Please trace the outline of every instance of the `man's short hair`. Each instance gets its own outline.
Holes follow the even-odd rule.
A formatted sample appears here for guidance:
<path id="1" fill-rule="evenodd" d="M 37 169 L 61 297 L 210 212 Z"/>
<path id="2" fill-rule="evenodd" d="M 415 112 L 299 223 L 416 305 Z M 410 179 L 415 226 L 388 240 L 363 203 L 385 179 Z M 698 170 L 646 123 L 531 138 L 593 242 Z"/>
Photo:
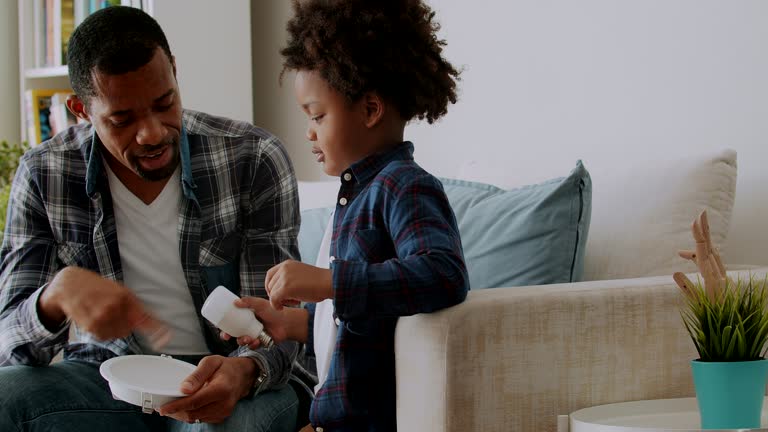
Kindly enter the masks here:
<path id="1" fill-rule="evenodd" d="M 131 7 L 114 6 L 97 11 L 86 18 L 74 31 L 69 41 L 67 59 L 69 76 L 73 90 L 85 103 L 88 98 L 96 95 L 93 79 L 93 71 L 114 75 L 135 71 L 150 62 L 158 47 L 163 50 L 171 61 L 172 55 L 166 37 L 158 23 L 150 16 L 139 9 Z"/>

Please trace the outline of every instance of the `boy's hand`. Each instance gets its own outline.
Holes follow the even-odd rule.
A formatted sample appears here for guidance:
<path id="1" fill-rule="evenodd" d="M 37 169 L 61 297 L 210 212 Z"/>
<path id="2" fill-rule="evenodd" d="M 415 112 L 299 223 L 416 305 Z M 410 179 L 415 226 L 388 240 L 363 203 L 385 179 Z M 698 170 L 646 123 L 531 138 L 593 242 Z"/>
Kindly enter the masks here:
<path id="1" fill-rule="evenodd" d="M 269 301 L 258 297 L 245 297 L 236 300 L 234 304 L 238 307 L 251 309 L 262 324 L 263 324 L 266 331 L 272 338 L 275 344 L 280 343 L 287 339 L 286 318 L 284 312 L 278 311 L 272 308 Z M 260 345 L 260 340 L 247 336 L 242 336 L 237 339 L 238 345 L 248 345 L 250 349 L 257 349 Z M 232 336 L 222 331 L 220 337 L 225 340 L 229 340 Z"/>
<path id="2" fill-rule="evenodd" d="M 292 260 L 287 260 L 269 269 L 266 276 L 265 286 L 270 298 L 270 302 L 277 311 L 282 310 L 284 306 L 293 306 L 302 301 L 317 303 L 333 297 L 332 274 L 331 270 L 316 267 Z"/>

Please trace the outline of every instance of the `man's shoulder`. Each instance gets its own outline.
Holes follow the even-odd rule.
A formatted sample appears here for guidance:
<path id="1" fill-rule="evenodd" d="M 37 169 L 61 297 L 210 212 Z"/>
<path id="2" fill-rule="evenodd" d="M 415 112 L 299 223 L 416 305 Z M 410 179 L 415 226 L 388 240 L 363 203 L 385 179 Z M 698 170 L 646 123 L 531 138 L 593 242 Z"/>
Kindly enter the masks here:
<path id="1" fill-rule="evenodd" d="M 183 114 L 183 122 L 188 134 L 205 136 L 211 138 L 217 137 L 222 138 L 258 138 L 266 140 L 274 139 L 274 135 L 269 132 L 250 123 L 214 115 L 192 110 L 184 109 Z"/>
<path id="2" fill-rule="evenodd" d="M 225 165 L 241 161 L 251 161 L 255 163 L 266 163 L 274 165 L 277 169 L 287 172 L 292 171 L 288 154 L 286 149 L 282 143 L 276 136 L 265 130 L 243 121 L 239 121 L 190 110 L 184 110 L 183 120 L 187 133 L 190 138 L 190 147 L 192 158 L 209 158 L 213 156 L 221 156 L 221 160 L 229 161 Z M 204 146 L 195 144 L 204 143 Z"/>
<path id="3" fill-rule="evenodd" d="M 85 123 L 73 126 L 42 143 L 33 147 L 22 156 L 23 163 L 31 170 L 42 169 L 56 171 L 60 174 L 67 174 L 72 171 L 81 171 L 85 169 L 85 158 L 86 148 L 92 139 L 93 130 L 90 124 Z"/>

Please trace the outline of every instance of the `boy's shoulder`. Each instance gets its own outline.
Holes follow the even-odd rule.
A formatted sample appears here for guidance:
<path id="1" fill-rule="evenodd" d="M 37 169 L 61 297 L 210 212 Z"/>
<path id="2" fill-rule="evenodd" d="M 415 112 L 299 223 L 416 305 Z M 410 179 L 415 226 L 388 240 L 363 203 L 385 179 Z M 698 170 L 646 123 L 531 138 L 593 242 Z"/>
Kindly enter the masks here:
<path id="1" fill-rule="evenodd" d="M 389 163 L 380 171 L 374 180 L 374 183 L 379 183 L 387 186 L 394 195 L 399 195 L 407 190 L 413 190 L 413 188 L 436 188 L 442 191 L 443 189 L 442 182 L 436 177 L 424 169 L 413 160 L 397 160 Z"/>

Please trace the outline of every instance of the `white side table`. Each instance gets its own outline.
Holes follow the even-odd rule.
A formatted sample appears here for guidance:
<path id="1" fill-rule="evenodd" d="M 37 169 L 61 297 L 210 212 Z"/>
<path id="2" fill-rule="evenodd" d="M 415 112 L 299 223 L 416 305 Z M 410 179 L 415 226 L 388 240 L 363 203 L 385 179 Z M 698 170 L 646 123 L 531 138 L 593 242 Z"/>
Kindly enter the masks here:
<path id="1" fill-rule="evenodd" d="M 681 398 L 679 399 L 666 399 L 626 402 L 592 407 L 579 410 L 574 412 L 570 415 L 569 432 L 700 432 L 700 420 L 697 402 L 695 398 Z M 733 429 L 732 431 L 768 431 L 768 397 L 763 403 L 763 412 L 761 420 L 761 429 Z"/>

